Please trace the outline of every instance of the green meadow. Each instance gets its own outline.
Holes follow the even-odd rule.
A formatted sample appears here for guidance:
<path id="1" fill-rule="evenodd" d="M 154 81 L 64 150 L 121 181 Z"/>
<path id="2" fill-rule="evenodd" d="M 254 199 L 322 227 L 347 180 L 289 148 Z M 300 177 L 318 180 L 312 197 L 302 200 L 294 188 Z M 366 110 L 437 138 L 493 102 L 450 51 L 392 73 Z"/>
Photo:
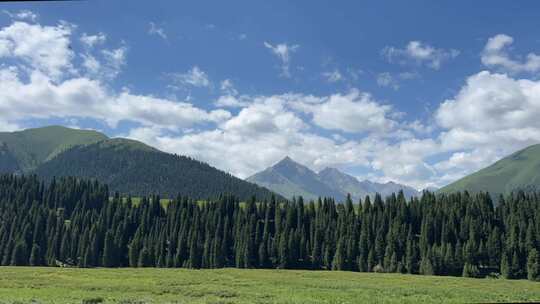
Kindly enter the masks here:
<path id="1" fill-rule="evenodd" d="M 161 269 L 154 268 L 138 269 L 99 269 L 0 267 L 0 304 L 13 303 L 121 303 L 126 304 L 161 303 L 337 303 L 471 303 L 540 301 L 540 283 L 521 280 L 483 279 L 471 279 L 452 277 L 321 271 L 221 269 L 213 270 Z"/>

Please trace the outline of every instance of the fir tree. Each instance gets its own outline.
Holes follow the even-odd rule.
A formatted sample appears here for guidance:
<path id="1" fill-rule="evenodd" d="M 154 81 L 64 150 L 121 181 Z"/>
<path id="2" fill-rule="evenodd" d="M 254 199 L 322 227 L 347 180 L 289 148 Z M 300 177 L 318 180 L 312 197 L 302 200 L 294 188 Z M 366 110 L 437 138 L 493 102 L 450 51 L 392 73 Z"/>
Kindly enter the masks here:
<path id="1" fill-rule="evenodd" d="M 532 281 L 539 281 L 540 279 L 540 260 L 537 249 L 531 249 L 528 255 L 527 266 L 527 278 Z"/>

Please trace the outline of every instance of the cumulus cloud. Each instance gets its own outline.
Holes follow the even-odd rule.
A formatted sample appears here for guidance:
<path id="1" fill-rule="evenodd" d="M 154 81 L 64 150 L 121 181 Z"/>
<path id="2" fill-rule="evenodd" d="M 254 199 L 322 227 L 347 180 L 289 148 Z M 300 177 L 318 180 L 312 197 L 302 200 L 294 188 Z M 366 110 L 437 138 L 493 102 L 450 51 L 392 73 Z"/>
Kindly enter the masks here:
<path id="1" fill-rule="evenodd" d="M 465 84 L 454 98 L 444 101 L 435 113 L 435 118 L 438 125 L 444 129 L 439 136 L 441 151 L 453 151 L 452 155 L 447 159 L 435 164 L 435 168 L 446 174 L 440 181 L 450 181 L 454 178 L 462 176 L 487 165 L 498 159 L 526 146 L 540 142 L 540 123 L 538 119 L 540 115 L 540 81 L 525 79 L 514 79 L 507 75 L 483 71 L 469 77 Z"/>
<path id="2" fill-rule="evenodd" d="M 0 128 L 6 130 L 19 128 L 21 122 L 30 119 L 40 119 L 61 118 L 65 119 L 86 118 L 102 122 L 114 128 L 120 121 L 128 121 L 142 126 L 160 129 L 177 130 L 199 124 L 216 124 L 228 119 L 231 114 L 224 110 L 204 110 L 189 103 L 150 96 L 134 94 L 128 91 L 116 92 L 105 85 L 101 78 L 81 76 L 79 69 L 116 75 L 126 63 L 126 47 L 95 50 L 95 54 L 99 54 L 101 61 L 88 52 L 79 55 L 83 58 L 82 67 L 75 67 L 73 62 L 74 52 L 71 48 L 71 35 L 73 26 L 63 22 L 56 26 L 45 26 L 17 21 L 0 30 L 0 57 L 14 59 L 13 65 L 0 65 Z M 83 35 L 86 45 L 96 47 L 102 39 Z M 104 33 L 94 37 L 105 37 Z"/>
<path id="3" fill-rule="evenodd" d="M 523 61 L 512 59 L 508 51 L 514 41 L 513 37 L 503 34 L 499 34 L 490 38 L 485 46 L 481 56 L 481 61 L 485 66 L 494 68 L 513 73 L 527 72 L 532 73 L 540 71 L 540 55 L 529 53 Z"/>
<path id="4" fill-rule="evenodd" d="M 412 62 L 419 65 L 424 65 L 424 64 L 433 69 L 438 70 L 444 62 L 454 58 L 458 56 L 460 52 L 454 49 L 446 50 L 442 48 L 438 49 L 420 41 L 410 41 L 405 48 L 398 48 L 391 46 L 386 47 L 382 50 L 382 54 L 390 63 L 408 64 Z"/>
<path id="5" fill-rule="evenodd" d="M 73 72 L 73 67 L 71 61 L 74 55 L 70 47 L 70 37 L 72 33 L 72 25 L 65 23 L 61 23 L 55 26 L 42 26 L 38 24 L 31 24 L 19 21 L 15 21 L 10 25 L 0 30 L 0 58 L 9 58 L 20 59 L 32 68 L 40 70 L 58 80 L 63 74 Z"/>
<path id="6" fill-rule="evenodd" d="M 287 106 L 290 96 L 269 96 L 265 97 L 254 97 L 249 104 L 228 120 L 220 124 L 216 129 L 197 132 L 176 137 L 164 134 L 157 136 L 149 131 L 135 131 L 130 134 L 131 137 L 153 144 L 166 151 L 173 152 L 179 151 L 214 164 L 219 164 L 219 167 L 241 177 L 246 177 L 274 163 L 286 155 L 299 159 L 315 168 L 321 168 L 327 165 L 344 162 L 358 163 L 367 152 L 356 144 L 348 143 L 337 144 L 331 139 L 310 132 L 309 127 L 298 114 L 293 111 Z"/>
<path id="7" fill-rule="evenodd" d="M 17 121 L 30 118 L 37 118 L 42 119 L 58 117 L 68 117 L 89 118 L 104 122 L 113 128 L 121 121 L 131 121 L 142 125 L 175 130 L 196 124 L 212 122 L 216 123 L 225 120 L 230 116 L 229 112 L 222 110 L 206 111 L 196 107 L 191 104 L 135 94 L 126 91 L 118 93 L 110 92 L 97 80 L 93 80 L 86 78 L 72 78 L 57 84 L 53 82 L 45 75 L 37 71 L 30 73 L 28 82 L 24 82 L 16 69 L 0 69 L 0 101 L 0 119 L 7 121 Z"/>
<path id="8" fill-rule="evenodd" d="M 503 74 L 494 74 L 484 71 L 468 78 L 467 82 L 454 99 L 447 100 L 442 103 L 436 114 L 437 120 L 442 127 L 450 129 L 457 128 L 470 131 L 489 132 L 507 130 L 516 128 L 521 129 L 528 127 L 540 128 L 540 83 L 536 81 L 524 79 L 515 79 Z"/>
<path id="9" fill-rule="evenodd" d="M 296 106 L 305 112 L 312 114 L 314 123 L 323 128 L 331 130 L 338 130 L 355 133 L 364 132 L 375 132 L 380 133 L 389 131 L 395 126 L 395 122 L 389 118 L 391 107 L 380 103 L 374 100 L 369 94 L 363 93 L 357 90 L 353 90 L 348 94 L 344 95 L 340 94 L 334 94 L 322 100 L 322 102 L 305 101 L 295 102 Z"/>
<path id="10" fill-rule="evenodd" d="M 282 73 L 280 74 L 284 77 L 289 78 L 291 77 L 290 69 L 290 65 L 292 54 L 296 52 L 300 46 L 298 45 L 289 45 L 285 43 L 277 44 L 278 45 L 273 45 L 267 42 L 264 42 L 264 46 L 270 50 L 272 54 L 276 56 L 280 60 Z"/>

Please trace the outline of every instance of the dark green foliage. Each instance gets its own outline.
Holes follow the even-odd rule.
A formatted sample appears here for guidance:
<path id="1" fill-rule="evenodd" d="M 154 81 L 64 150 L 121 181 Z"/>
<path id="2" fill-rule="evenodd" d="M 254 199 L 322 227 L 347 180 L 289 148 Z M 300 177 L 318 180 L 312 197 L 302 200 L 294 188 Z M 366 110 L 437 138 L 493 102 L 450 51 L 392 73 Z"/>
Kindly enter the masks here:
<path id="1" fill-rule="evenodd" d="M 540 258 L 536 249 L 532 249 L 529 253 L 528 257 L 527 266 L 527 275 L 529 280 L 534 281 L 539 281 L 540 279 Z"/>
<path id="2" fill-rule="evenodd" d="M 5 173 L 9 173 L 18 172 L 20 169 L 16 158 L 10 150 L 5 142 L 0 142 L 0 174 Z"/>
<path id="3" fill-rule="evenodd" d="M 467 277 L 474 278 L 479 276 L 479 271 L 477 266 L 466 262 L 463 268 L 463 277 Z"/>
<path id="4" fill-rule="evenodd" d="M 39 176 L 49 181 L 54 177 L 65 176 L 74 176 L 82 178 L 91 178 L 107 184 L 112 191 L 117 191 L 125 195 L 144 196 L 159 194 L 163 197 L 172 198 L 179 193 L 197 199 L 218 198 L 220 194 L 225 193 L 233 194 L 242 200 L 246 200 L 255 195 L 261 199 L 270 199 L 272 193 L 268 190 L 230 175 L 207 164 L 188 157 L 175 155 L 162 152 L 138 142 L 125 139 L 111 139 L 84 146 L 76 146 L 60 154 L 56 157 L 38 167 L 34 172 Z"/>
<path id="5" fill-rule="evenodd" d="M 230 267 L 251 268 L 324 269 L 355 271 L 410 273 L 479 277 L 498 272 L 507 278 L 539 279 L 538 239 L 540 226 L 540 196 L 521 192 L 507 197 L 495 208 L 488 194 L 470 195 L 466 193 L 436 196 L 428 192 L 407 202 L 401 193 L 383 199 L 377 195 L 373 203 L 368 199 L 356 207 L 351 201 L 337 205 L 330 197 L 304 203 L 302 198 L 279 202 L 273 197 L 268 201 L 257 202 L 253 197 L 243 204 L 235 196 L 221 195 L 217 199 L 201 202 L 181 195 L 163 207 L 158 196 L 143 197 L 137 205 L 115 193 L 111 198 L 107 187 L 94 181 L 65 178 L 54 180 L 47 186 L 33 176 L 7 176 L 0 176 L 0 261 L 2 265 L 70 265 L 82 267 L 166 267 L 213 268 Z"/>

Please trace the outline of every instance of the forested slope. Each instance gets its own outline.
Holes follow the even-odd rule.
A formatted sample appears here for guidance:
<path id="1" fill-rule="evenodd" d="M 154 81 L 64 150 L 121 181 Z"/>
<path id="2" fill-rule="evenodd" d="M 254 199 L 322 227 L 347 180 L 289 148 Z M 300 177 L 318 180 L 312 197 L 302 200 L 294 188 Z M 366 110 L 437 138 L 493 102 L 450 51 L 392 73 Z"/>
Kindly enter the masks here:
<path id="1" fill-rule="evenodd" d="M 34 172 L 40 177 L 50 180 L 54 177 L 71 176 L 96 179 L 109 185 L 111 191 L 117 191 L 125 195 L 142 196 L 156 194 L 171 198 L 180 193 L 198 199 L 216 198 L 223 193 L 233 194 L 243 200 L 248 200 L 252 195 L 262 199 L 270 199 L 272 193 L 267 189 L 245 181 L 219 170 L 207 164 L 188 157 L 165 153 L 137 141 L 117 138 L 103 141 L 94 144 L 74 147 L 64 152 L 37 168 Z"/>

